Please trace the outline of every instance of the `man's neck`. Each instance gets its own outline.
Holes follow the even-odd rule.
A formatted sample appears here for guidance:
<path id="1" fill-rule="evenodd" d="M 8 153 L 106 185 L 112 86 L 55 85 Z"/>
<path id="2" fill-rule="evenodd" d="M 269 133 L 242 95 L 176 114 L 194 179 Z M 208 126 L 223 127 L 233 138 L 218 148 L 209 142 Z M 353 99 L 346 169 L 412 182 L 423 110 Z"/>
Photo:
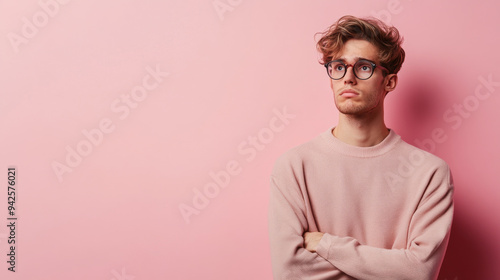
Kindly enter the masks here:
<path id="1" fill-rule="evenodd" d="M 366 118 L 357 116 L 345 115 L 341 113 L 339 117 L 339 123 L 332 132 L 333 135 L 341 141 L 351 145 L 363 147 L 367 147 L 376 145 L 384 140 L 390 132 L 384 123 L 383 116 Z"/>

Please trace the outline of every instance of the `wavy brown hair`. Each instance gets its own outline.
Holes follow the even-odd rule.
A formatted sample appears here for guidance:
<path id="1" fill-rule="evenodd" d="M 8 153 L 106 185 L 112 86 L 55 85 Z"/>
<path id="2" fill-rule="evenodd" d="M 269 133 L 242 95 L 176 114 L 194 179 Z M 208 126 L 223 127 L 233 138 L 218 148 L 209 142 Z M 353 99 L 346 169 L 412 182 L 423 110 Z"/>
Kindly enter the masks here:
<path id="1" fill-rule="evenodd" d="M 405 57 L 405 52 L 401 46 L 403 39 L 396 28 L 392 26 L 388 26 L 380 20 L 373 18 L 360 18 L 348 15 L 342 17 L 325 31 L 321 33 L 316 33 L 322 36 L 317 44 L 317 49 L 322 54 L 321 65 L 330 61 L 342 50 L 344 43 L 351 39 L 360 39 L 368 41 L 378 48 L 379 52 L 379 60 L 381 65 L 388 69 L 390 73 L 397 74 L 403 64 Z"/>

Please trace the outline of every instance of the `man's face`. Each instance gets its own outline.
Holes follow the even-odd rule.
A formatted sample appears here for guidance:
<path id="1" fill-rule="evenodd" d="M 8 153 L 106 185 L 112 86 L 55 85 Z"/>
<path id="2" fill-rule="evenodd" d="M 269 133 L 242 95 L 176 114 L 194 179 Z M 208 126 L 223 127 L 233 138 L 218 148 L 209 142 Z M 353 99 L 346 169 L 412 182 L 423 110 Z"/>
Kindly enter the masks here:
<path id="1" fill-rule="evenodd" d="M 383 71 L 380 67 L 376 67 L 372 76 L 366 80 L 360 80 L 354 74 L 353 67 L 348 67 L 347 71 L 344 77 L 338 80 L 331 79 L 331 87 L 333 91 L 336 106 L 341 113 L 349 115 L 364 115 L 368 113 L 376 113 L 383 112 L 383 102 L 386 92 L 393 89 L 387 89 L 387 78 L 383 76 Z M 352 65 L 360 59 L 366 59 L 374 62 L 379 66 L 378 53 L 378 48 L 366 40 L 350 39 L 344 45 L 344 46 L 333 60 L 341 59 L 346 64 Z"/>

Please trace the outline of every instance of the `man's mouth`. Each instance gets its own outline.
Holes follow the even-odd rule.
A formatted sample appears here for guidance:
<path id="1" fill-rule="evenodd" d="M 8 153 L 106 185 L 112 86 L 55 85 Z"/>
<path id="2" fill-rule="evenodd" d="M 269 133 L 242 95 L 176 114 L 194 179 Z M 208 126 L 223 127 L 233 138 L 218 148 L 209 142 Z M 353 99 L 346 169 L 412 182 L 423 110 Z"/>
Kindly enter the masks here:
<path id="1" fill-rule="evenodd" d="M 350 89 L 346 89 L 346 90 L 341 91 L 340 96 L 347 98 L 354 97 L 358 96 L 360 94 L 358 93 L 354 90 Z"/>

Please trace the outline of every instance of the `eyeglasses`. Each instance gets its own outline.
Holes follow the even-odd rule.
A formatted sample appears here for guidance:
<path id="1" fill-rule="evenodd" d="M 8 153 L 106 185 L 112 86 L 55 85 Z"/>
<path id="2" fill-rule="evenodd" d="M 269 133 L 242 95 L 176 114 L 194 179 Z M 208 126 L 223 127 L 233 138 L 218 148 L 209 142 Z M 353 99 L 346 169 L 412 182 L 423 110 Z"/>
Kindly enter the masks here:
<path id="1" fill-rule="evenodd" d="M 364 80 L 368 79 L 372 76 L 374 72 L 376 67 L 378 67 L 388 72 L 389 73 L 388 69 L 371 61 L 364 59 L 359 59 L 354 65 L 350 64 L 346 64 L 341 60 L 334 60 L 329 62 L 324 65 L 326 68 L 328 74 L 331 79 L 338 80 L 344 77 L 347 71 L 348 67 L 353 67 L 354 75 L 359 79 Z"/>

